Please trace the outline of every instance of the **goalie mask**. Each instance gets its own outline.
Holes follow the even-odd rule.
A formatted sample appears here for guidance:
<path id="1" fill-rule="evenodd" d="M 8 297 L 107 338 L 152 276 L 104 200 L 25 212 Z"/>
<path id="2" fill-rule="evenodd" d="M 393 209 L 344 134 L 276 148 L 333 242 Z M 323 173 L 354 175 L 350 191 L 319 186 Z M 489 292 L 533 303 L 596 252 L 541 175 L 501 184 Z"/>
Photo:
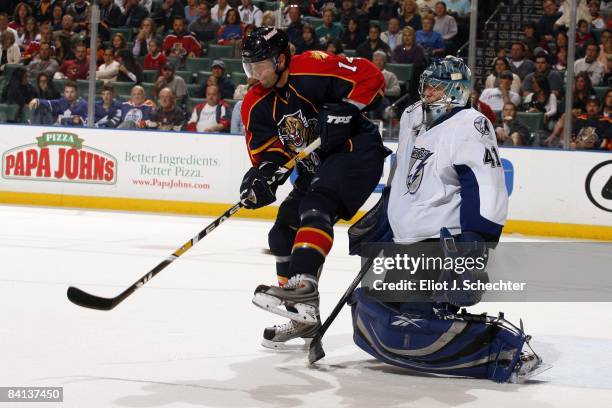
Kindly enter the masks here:
<path id="1" fill-rule="evenodd" d="M 428 127 L 447 112 L 453 108 L 466 106 L 469 100 L 471 91 L 471 71 L 461 59 L 451 56 L 445 58 L 436 60 L 428 66 L 422 74 L 420 78 L 419 94 L 423 105 L 424 113 L 423 123 Z"/>

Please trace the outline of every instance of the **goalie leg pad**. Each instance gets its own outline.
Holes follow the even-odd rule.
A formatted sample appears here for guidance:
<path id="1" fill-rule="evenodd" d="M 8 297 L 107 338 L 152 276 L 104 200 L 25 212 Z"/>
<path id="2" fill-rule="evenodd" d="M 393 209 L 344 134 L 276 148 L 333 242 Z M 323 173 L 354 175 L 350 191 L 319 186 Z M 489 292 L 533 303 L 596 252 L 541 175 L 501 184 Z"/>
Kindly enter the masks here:
<path id="1" fill-rule="evenodd" d="M 432 374 L 460 376 L 488 379 L 498 382 L 507 382 L 511 377 L 520 357 L 523 346 L 528 338 L 522 330 L 510 325 L 504 319 L 495 319 L 480 315 L 459 314 L 444 318 L 401 313 L 385 304 L 367 299 L 361 289 L 357 289 L 350 300 L 354 330 L 354 341 L 362 349 L 381 361 L 401 367 Z"/>

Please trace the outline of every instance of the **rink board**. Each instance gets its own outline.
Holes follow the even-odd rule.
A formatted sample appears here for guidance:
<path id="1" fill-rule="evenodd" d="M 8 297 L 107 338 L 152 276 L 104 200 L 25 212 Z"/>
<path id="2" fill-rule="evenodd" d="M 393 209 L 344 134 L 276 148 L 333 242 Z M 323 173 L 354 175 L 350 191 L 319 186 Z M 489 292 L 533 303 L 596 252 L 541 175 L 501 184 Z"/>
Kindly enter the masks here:
<path id="1" fill-rule="evenodd" d="M 0 202 L 4 203 L 206 215 L 218 215 L 238 200 L 238 187 L 244 173 L 250 165 L 242 136 L 232 135 L 108 130 L 8 125 L 0 125 L 0 153 L 3 157 L 0 184 Z M 612 240 L 612 198 L 609 194 L 612 181 L 612 154 L 596 152 L 572 152 L 556 150 L 501 148 L 501 154 L 510 198 L 509 221 L 504 232 Z M 236 216 L 262 218 L 272 218 L 276 212 L 276 206 L 255 211 L 241 210 Z M 388 176 L 392 155 L 387 160 L 381 182 L 362 210 L 369 208 L 379 197 L 379 193 Z M 287 182 L 278 192 L 279 199 L 287 195 L 292 187 Z M 387 146 L 395 152 L 397 143 L 390 142 Z"/>

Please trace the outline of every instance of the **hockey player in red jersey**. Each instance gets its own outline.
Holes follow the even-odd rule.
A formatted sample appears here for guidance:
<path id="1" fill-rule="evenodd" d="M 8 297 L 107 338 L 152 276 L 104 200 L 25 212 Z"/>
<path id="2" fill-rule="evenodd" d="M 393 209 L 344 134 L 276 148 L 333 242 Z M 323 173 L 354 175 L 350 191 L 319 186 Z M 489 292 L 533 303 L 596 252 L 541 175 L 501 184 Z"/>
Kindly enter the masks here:
<path id="1" fill-rule="evenodd" d="M 241 199 L 247 209 L 261 208 L 275 201 L 276 184 L 270 183 L 282 165 L 317 138 L 321 137 L 321 147 L 297 165 L 298 176 L 291 194 L 281 203 L 276 221 L 269 234 L 269 247 L 275 257 L 279 286 L 260 285 L 255 292 L 254 305 L 291 319 L 288 323 L 264 329 L 263 346 L 281 349 L 286 341 L 297 337 L 312 338 L 320 325 L 319 312 L 318 276 L 333 242 L 333 225 L 340 219 L 349 220 L 364 203 L 380 180 L 384 161 L 389 152 L 383 145 L 378 129 L 361 113 L 377 104 L 384 91 L 384 79 L 379 70 L 369 61 L 361 58 L 345 58 L 319 51 L 311 51 L 291 57 L 287 36 L 284 31 L 269 27 L 257 29 L 245 40 L 242 53 L 245 73 L 259 81 L 245 96 L 241 111 L 246 133 L 247 148 L 253 167 L 245 174 L 241 187 Z"/>

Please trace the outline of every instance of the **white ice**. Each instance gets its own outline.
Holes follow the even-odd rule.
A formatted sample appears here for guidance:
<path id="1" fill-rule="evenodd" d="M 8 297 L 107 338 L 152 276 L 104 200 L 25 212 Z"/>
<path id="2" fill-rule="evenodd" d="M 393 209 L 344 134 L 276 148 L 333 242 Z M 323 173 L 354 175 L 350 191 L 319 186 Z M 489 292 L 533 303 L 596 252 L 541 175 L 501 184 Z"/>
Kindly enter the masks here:
<path id="1" fill-rule="evenodd" d="M 211 221 L 206 218 L 0 206 L 0 386 L 64 386 L 64 403 L 41 406 L 82 407 L 442 407 L 611 407 L 612 401 L 612 307 L 610 303 L 533 303 L 483 304 L 474 310 L 495 313 L 501 309 L 512 322 L 522 318 L 527 332 L 534 336 L 533 347 L 554 367 L 525 385 L 498 384 L 485 380 L 438 378 L 411 373 L 377 362 L 353 345 L 349 311 L 345 309 L 323 339 L 327 356 L 313 368 L 307 365 L 305 353 L 275 353 L 262 349 L 259 343 L 263 328 L 280 320 L 251 305 L 251 293 L 258 283 L 274 283 L 274 258 L 261 252 L 266 246 L 269 222 L 230 219 L 111 312 L 88 310 L 68 302 L 65 289 L 72 285 L 102 296 L 114 296 L 138 279 Z M 325 318 L 358 270 L 359 260 L 347 255 L 346 227 L 337 227 L 334 247 L 321 278 L 322 314 Z M 1 407 L 30 405 L 5 403 Z"/>

